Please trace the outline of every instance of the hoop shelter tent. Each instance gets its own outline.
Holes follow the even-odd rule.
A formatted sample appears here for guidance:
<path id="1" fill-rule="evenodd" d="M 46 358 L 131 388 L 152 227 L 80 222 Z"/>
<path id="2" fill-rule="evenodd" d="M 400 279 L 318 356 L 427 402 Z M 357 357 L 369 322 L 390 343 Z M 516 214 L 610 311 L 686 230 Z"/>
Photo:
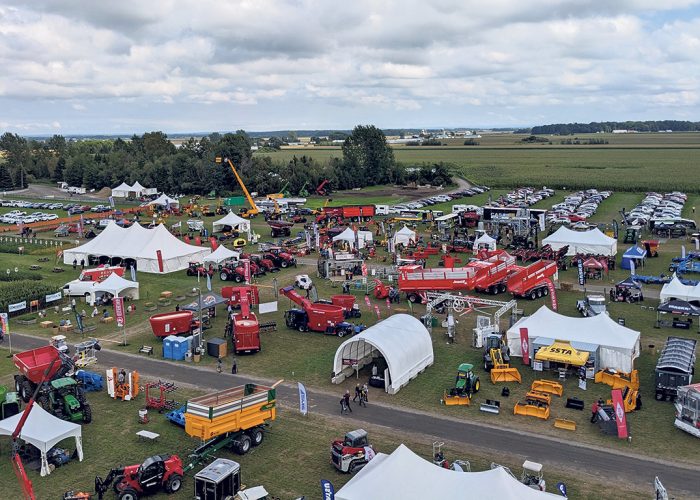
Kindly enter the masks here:
<path id="1" fill-rule="evenodd" d="M 120 185 L 115 188 L 113 188 L 111 193 L 112 197 L 119 198 L 127 198 L 129 195 L 129 191 L 131 191 L 131 187 L 123 181 Z"/>
<path id="2" fill-rule="evenodd" d="M 407 226 L 403 226 L 400 230 L 395 233 L 393 237 L 393 245 L 403 244 L 404 246 L 408 246 L 411 244 L 415 244 L 417 240 L 415 231 L 411 230 Z"/>
<path id="3" fill-rule="evenodd" d="M 35 403 L 21 431 L 19 438 L 40 450 L 41 458 L 41 477 L 50 474 L 47 454 L 49 450 L 65 439 L 74 437 L 79 462 L 83 460 L 82 437 L 81 426 L 58 418 L 45 411 L 39 404 Z M 0 435 L 11 436 L 23 415 L 22 411 L 21 413 L 0 421 Z"/>
<path id="4" fill-rule="evenodd" d="M 606 314 L 580 318 L 563 316 L 543 306 L 530 316 L 522 318 L 507 330 L 507 340 L 511 356 L 522 357 L 520 329 L 527 328 L 530 341 L 530 359 L 533 359 L 534 345 L 551 345 L 556 341 L 569 342 L 574 348 L 591 353 L 597 351 L 595 362 L 599 369 L 609 368 L 624 372 L 632 372 L 634 361 L 640 355 L 640 333 L 617 323 Z"/>
<path id="5" fill-rule="evenodd" d="M 354 247 L 356 242 L 359 244 L 359 249 L 363 248 L 373 241 L 373 236 L 371 231 L 357 231 L 357 233 L 348 227 L 342 232 L 336 236 L 333 237 L 333 242 L 340 241 L 346 241 L 350 243 L 350 245 Z"/>
<path id="6" fill-rule="evenodd" d="M 162 194 L 157 198 L 147 204 L 150 205 L 157 205 L 162 206 L 166 208 L 179 207 L 179 201 L 176 199 L 168 197 L 166 194 Z"/>
<path id="7" fill-rule="evenodd" d="M 474 241 L 473 251 L 477 252 L 482 249 L 491 250 L 496 250 L 497 240 L 485 233 L 480 236 Z"/>
<path id="8" fill-rule="evenodd" d="M 690 285 L 684 285 L 680 280 L 675 273 L 671 281 L 663 286 L 660 293 L 660 302 L 666 302 L 673 299 L 686 301 L 694 304 L 700 306 L 700 284 L 694 286 Z"/>
<path id="9" fill-rule="evenodd" d="M 434 362 L 432 342 L 429 332 L 419 320 L 407 314 L 396 314 L 376 324 L 341 344 L 335 353 L 332 382 L 338 384 L 357 370 L 372 362 L 373 358 L 379 355 L 384 358 L 388 367 L 385 371 L 385 390 L 390 394 L 394 394 Z"/>
<path id="10" fill-rule="evenodd" d="M 213 232 L 219 232 L 224 231 L 225 227 L 228 226 L 232 229 L 244 233 L 250 234 L 250 221 L 239 216 L 230 211 L 227 215 L 213 223 Z"/>
<path id="11" fill-rule="evenodd" d="M 217 264 L 226 260 L 233 259 L 238 260 L 240 254 L 239 252 L 235 252 L 227 248 L 223 245 L 219 245 L 216 250 L 209 255 L 204 259 L 203 263 L 212 262 Z"/>
<path id="12" fill-rule="evenodd" d="M 617 253 L 617 240 L 604 234 L 597 228 L 587 231 L 581 232 L 572 230 L 562 225 L 557 231 L 542 240 L 543 245 L 549 244 L 554 251 L 558 250 L 563 247 L 569 245 L 566 256 L 572 256 L 579 253 L 586 254 L 593 254 L 609 256 L 615 256 Z"/>
<path id="13" fill-rule="evenodd" d="M 335 494 L 336 500 L 351 500 L 384 499 L 421 500 L 425 499 L 460 500 L 467 498 L 511 500 L 536 500 L 561 499 L 561 496 L 536 490 L 522 483 L 501 467 L 481 472 L 460 472 L 440 467 L 418 456 L 402 443 L 389 455 L 380 452 L 372 459 Z"/>
<path id="14" fill-rule="evenodd" d="M 108 293 L 116 297 L 128 297 L 134 300 L 139 300 L 139 283 L 137 282 L 128 280 L 120 276 L 115 273 L 111 273 L 105 280 L 96 284 L 93 289 L 93 293 Z"/>
<path id="15" fill-rule="evenodd" d="M 95 238 L 80 246 L 65 250 L 63 257 L 65 264 L 70 264 L 75 260 L 89 262 L 91 256 L 99 260 L 105 260 L 113 264 L 123 260 L 135 262 L 139 271 L 150 273 L 161 273 L 158 252 L 161 254 L 162 268 L 162 273 L 168 273 L 188 268 L 188 262 L 202 262 L 211 252 L 210 248 L 201 247 L 187 244 L 175 237 L 161 224 L 152 229 L 147 229 L 136 223 L 128 228 L 122 228 L 112 222 Z"/>
<path id="16" fill-rule="evenodd" d="M 633 246 L 626 250 L 622 257 L 621 266 L 622 269 L 631 269 L 631 262 L 635 262 L 634 263 L 635 268 L 639 268 L 643 266 L 648 252 L 644 249 L 637 246 Z"/>

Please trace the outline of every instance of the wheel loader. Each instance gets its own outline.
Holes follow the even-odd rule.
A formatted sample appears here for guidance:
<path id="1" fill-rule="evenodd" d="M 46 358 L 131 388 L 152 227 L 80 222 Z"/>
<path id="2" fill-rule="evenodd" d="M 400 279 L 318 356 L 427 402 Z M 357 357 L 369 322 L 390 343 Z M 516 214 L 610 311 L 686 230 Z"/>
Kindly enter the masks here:
<path id="1" fill-rule="evenodd" d="M 521 376 L 519 372 L 516 368 L 510 366 L 509 347 L 503 342 L 501 334 L 493 333 L 485 337 L 484 348 L 484 367 L 485 371 L 490 372 L 492 383 L 503 382 L 516 382 L 521 383 Z"/>

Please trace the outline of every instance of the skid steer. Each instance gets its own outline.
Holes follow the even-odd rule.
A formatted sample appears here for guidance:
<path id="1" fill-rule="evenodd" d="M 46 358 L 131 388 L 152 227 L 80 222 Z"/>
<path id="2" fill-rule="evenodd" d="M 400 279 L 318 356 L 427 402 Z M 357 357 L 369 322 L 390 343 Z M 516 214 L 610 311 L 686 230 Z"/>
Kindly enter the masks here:
<path id="1" fill-rule="evenodd" d="M 485 371 L 490 372 L 492 383 L 505 382 L 516 382 L 521 383 L 521 376 L 519 372 L 516 368 L 510 366 L 509 348 L 504 343 L 500 334 L 493 333 L 486 336 L 484 344 L 484 367 Z"/>
<path id="2" fill-rule="evenodd" d="M 441 403 L 447 406 L 458 405 L 469 405 L 472 397 L 480 388 L 480 380 L 473 372 L 473 365 L 468 363 L 463 363 L 459 365 L 454 387 L 444 393 Z"/>

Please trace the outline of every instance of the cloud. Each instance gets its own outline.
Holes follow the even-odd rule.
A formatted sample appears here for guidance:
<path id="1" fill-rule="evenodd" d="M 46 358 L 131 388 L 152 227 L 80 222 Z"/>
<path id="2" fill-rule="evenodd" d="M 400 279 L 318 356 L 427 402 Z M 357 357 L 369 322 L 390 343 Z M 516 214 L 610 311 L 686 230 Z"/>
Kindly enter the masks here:
<path id="1" fill-rule="evenodd" d="M 0 128 L 19 130 L 53 129 L 107 132 L 140 125 L 147 129 L 176 126 L 180 130 L 210 130 L 236 116 L 235 127 L 272 129 L 296 123 L 349 127 L 360 121 L 385 126 L 475 125 L 524 124 L 559 121 L 687 117 L 700 111 L 697 89 L 700 79 L 700 0 L 620 0 L 615 2 L 548 0 L 476 0 L 466 3 L 455 0 L 322 2 L 311 0 L 243 0 L 234 2 L 153 0 L 146 9 L 136 0 L 84 3 L 77 0 L 0 1 Z"/>

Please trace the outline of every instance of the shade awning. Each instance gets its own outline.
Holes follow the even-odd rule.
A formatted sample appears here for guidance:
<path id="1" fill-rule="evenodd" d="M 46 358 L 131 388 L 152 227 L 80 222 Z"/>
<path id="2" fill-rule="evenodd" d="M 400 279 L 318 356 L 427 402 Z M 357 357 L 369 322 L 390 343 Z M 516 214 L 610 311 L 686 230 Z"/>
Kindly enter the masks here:
<path id="1" fill-rule="evenodd" d="M 589 353 L 584 351 L 580 351 L 572 347 L 570 343 L 562 342 L 554 342 L 552 345 L 540 348 L 535 355 L 535 359 L 539 361 L 546 361 L 582 366 L 588 361 Z"/>

